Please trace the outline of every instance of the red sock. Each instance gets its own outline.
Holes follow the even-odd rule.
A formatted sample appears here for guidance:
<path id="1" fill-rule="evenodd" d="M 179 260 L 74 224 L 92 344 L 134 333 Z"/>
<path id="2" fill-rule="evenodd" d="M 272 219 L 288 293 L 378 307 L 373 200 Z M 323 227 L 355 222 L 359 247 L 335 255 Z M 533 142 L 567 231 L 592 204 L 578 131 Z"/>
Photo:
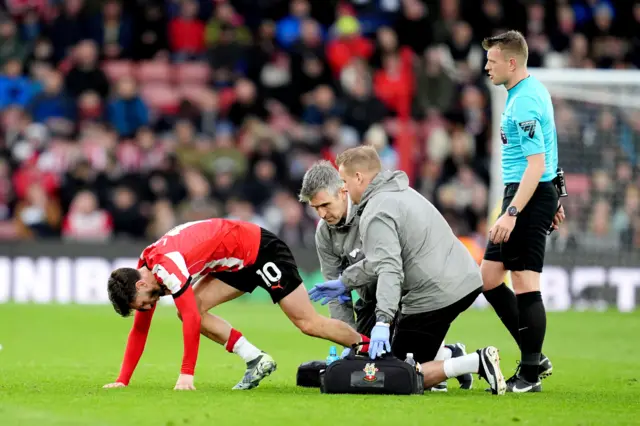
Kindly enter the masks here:
<path id="1" fill-rule="evenodd" d="M 360 352 L 364 353 L 368 353 L 369 348 L 369 344 L 370 340 L 368 336 L 361 334 L 361 342 L 367 343 L 366 344 L 361 346 L 360 348 Z"/>
<path id="2" fill-rule="evenodd" d="M 230 334 L 229 338 L 225 345 L 225 349 L 229 352 L 232 353 L 235 345 L 239 339 L 243 336 L 242 333 L 237 330 L 232 328 Z"/>

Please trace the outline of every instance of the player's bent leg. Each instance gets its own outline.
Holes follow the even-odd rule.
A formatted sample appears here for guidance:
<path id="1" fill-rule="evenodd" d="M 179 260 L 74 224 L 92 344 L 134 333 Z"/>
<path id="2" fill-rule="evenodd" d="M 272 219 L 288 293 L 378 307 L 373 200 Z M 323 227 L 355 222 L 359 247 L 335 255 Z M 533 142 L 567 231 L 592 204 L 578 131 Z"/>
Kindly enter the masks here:
<path id="1" fill-rule="evenodd" d="M 242 379 L 232 388 L 236 390 L 248 390 L 257 387 L 261 381 L 276 370 L 277 364 L 271 356 L 263 352 L 248 341 L 239 331 L 235 329 L 225 320 L 208 312 L 212 308 L 232 300 L 245 293 L 236 289 L 218 279 L 211 276 L 205 276 L 195 285 L 194 290 L 202 317 L 201 333 L 210 339 L 224 346 L 228 352 L 238 354 L 246 363 L 246 369 Z"/>
<path id="2" fill-rule="evenodd" d="M 498 395 L 502 395 L 506 392 L 507 386 L 503 375 L 500 368 L 499 355 L 497 348 L 490 346 L 467 355 L 442 361 L 433 361 L 421 364 L 422 372 L 424 379 L 424 389 L 430 388 L 447 379 L 452 378 L 471 373 L 477 374 L 489 383 L 492 393 Z"/>
<path id="3" fill-rule="evenodd" d="M 362 341 L 362 336 L 358 333 L 349 325 L 341 321 L 325 317 L 317 313 L 313 307 L 303 284 L 301 283 L 297 288 L 278 302 L 281 308 L 294 325 L 305 334 L 314 337 L 325 339 L 344 346 L 349 347 Z"/>
<path id="4" fill-rule="evenodd" d="M 201 327 L 201 334 L 213 341 L 222 345 L 228 342 L 231 333 L 232 327 L 228 322 L 221 318 L 207 312 L 212 308 L 228 301 L 235 299 L 244 293 L 211 276 L 203 276 L 194 286 L 194 293 L 202 316 Z"/>

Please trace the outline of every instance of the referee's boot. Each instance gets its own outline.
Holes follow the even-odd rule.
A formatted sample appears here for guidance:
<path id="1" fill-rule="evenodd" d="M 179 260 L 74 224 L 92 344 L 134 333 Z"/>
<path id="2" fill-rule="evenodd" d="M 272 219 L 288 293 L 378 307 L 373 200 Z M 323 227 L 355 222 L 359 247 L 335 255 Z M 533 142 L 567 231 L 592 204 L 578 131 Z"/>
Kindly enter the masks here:
<path id="1" fill-rule="evenodd" d="M 548 357 L 541 353 L 541 359 L 538 370 L 538 382 L 552 375 L 553 370 L 553 366 L 551 362 Z M 519 363 L 513 376 L 506 381 L 508 382 L 513 380 L 519 375 L 521 368 L 521 364 Z"/>
<path id="2" fill-rule="evenodd" d="M 467 355 L 465 345 L 459 342 L 458 343 L 445 345 L 452 353 L 452 358 L 456 358 L 461 357 Z M 464 374 L 455 378 L 459 381 L 460 389 L 468 390 L 472 389 L 473 383 L 473 374 Z"/>
<path id="3" fill-rule="evenodd" d="M 530 382 L 525 379 L 519 375 L 515 375 L 507 381 L 507 392 L 516 393 L 522 393 L 541 392 L 542 388 L 540 379 L 536 382 Z"/>
<path id="4" fill-rule="evenodd" d="M 539 379 L 541 380 L 546 378 L 552 375 L 553 370 L 553 366 L 551 362 L 548 357 L 543 354 L 541 354 L 541 359 L 539 369 Z"/>
<path id="5" fill-rule="evenodd" d="M 553 366 L 551 362 L 548 357 L 541 353 L 541 359 L 539 367 L 538 380 L 538 384 L 542 380 L 552 375 L 553 370 Z M 517 380 L 520 372 L 521 366 L 518 360 L 518 365 L 514 374 L 507 381 L 508 386 Z M 535 392 L 541 392 L 541 385 L 537 391 Z M 492 390 L 488 388 L 484 390 L 488 392 Z"/>
<path id="6" fill-rule="evenodd" d="M 249 390 L 258 386 L 262 380 L 275 371 L 276 371 L 277 365 L 274 359 L 269 355 L 263 352 L 255 359 L 248 362 L 246 371 L 241 381 L 232 388 L 234 390 Z"/>

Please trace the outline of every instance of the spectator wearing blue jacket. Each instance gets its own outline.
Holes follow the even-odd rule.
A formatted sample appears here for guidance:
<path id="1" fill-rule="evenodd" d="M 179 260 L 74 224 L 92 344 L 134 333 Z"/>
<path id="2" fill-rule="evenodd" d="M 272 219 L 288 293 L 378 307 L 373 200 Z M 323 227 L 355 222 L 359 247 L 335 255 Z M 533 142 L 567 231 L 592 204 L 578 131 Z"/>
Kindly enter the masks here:
<path id="1" fill-rule="evenodd" d="M 135 82 L 132 78 L 126 77 L 119 80 L 117 84 L 117 96 L 108 104 L 107 113 L 107 119 L 116 129 L 121 138 L 130 138 L 134 136 L 138 129 L 149 124 L 149 112 L 147 107 L 138 94 Z"/>
<path id="2" fill-rule="evenodd" d="M 18 105 L 25 108 L 37 90 L 37 86 L 29 79 L 21 75 L 22 65 L 20 61 L 16 59 L 10 59 L 5 65 L 3 75 L 0 75 L 0 110 L 1 110 L 13 105 Z"/>
<path id="3" fill-rule="evenodd" d="M 53 119 L 68 121 L 70 125 L 76 118 L 76 108 L 74 100 L 65 93 L 63 85 L 64 80 L 62 74 L 56 70 L 49 70 L 45 78 L 43 92 L 35 97 L 29 108 L 34 121 L 37 122 L 47 124 Z"/>
<path id="4" fill-rule="evenodd" d="M 304 19 L 310 18 L 311 9 L 308 0 L 293 0 L 290 7 L 291 14 L 277 22 L 276 29 L 276 41 L 285 49 L 289 50 L 300 37 L 301 31 L 301 25 Z"/>

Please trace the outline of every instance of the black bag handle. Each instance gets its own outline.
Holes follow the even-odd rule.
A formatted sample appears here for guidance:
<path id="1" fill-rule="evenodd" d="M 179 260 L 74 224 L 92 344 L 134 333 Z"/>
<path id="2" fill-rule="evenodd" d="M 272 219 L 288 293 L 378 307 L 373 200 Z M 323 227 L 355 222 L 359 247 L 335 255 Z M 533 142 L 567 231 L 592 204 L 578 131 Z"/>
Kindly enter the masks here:
<path id="1" fill-rule="evenodd" d="M 343 359 L 352 360 L 356 359 L 356 352 L 359 347 L 364 346 L 369 344 L 371 342 L 359 342 L 361 343 L 352 344 L 351 346 L 351 350 L 347 356 Z M 377 359 L 385 359 L 392 358 L 394 357 L 391 352 L 386 352 Z"/>

